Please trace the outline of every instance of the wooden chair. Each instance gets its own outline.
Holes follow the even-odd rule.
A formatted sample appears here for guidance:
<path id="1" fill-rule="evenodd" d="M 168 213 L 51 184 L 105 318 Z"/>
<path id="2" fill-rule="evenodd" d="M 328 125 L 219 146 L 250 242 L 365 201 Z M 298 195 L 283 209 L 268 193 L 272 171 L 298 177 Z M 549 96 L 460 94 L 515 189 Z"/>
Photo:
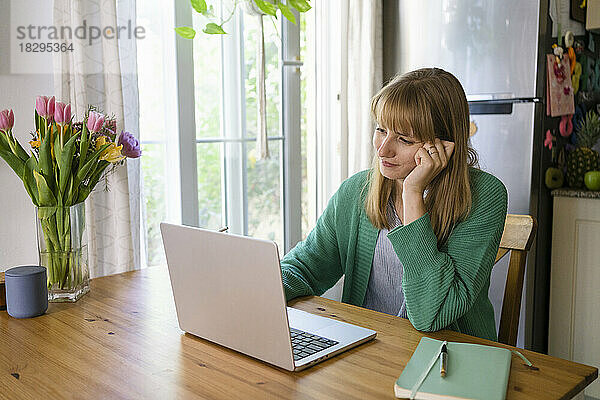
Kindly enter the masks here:
<path id="1" fill-rule="evenodd" d="M 510 257 L 503 302 L 502 307 L 500 325 L 498 335 L 498 342 L 515 346 L 517 336 L 521 303 L 522 291 L 527 253 L 531 246 L 536 233 L 537 225 L 536 221 L 532 216 L 526 215 L 507 214 L 505 225 L 495 263 L 496 263 L 510 251 Z"/>
<path id="2" fill-rule="evenodd" d="M 5 286 L 5 274 L 4 272 L 0 272 L 0 310 L 2 310 L 6 309 L 6 305 Z"/>

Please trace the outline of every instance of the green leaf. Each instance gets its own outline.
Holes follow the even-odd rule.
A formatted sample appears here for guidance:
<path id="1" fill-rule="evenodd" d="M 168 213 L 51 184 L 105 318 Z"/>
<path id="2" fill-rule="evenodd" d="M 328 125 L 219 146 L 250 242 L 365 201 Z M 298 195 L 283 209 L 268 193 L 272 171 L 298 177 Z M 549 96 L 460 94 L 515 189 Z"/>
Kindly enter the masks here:
<path id="1" fill-rule="evenodd" d="M 44 119 L 40 117 L 39 118 L 39 127 L 37 128 L 38 138 L 40 141 L 45 138 L 46 133 L 47 129 L 47 126 Z"/>
<path id="2" fill-rule="evenodd" d="M 74 188 L 73 185 L 74 177 L 75 176 L 71 175 L 68 181 L 69 183 L 67 193 L 69 194 L 67 200 L 65 204 L 66 206 L 70 206 L 74 204 L 73 203 L 72 200 L 77 198 L 77 192 L 78 188 Z"/>
<path id="3" fill-rule="evenodd" d="M 10 140 L 6 134 L 0 132 L 0 150 L 4 150 L 12 153 L 8 140 Z"/>
<path id="4" fill-rule="evenodd" d="M 39 195 L 39 206 L 56 206 L 57 202 L 56 198 L 50 189 L 46 180 L 42 174 L 40 174 L 37 170 L 33 170 L 33 174 L 36 182 Z"/>
<path id="5" fill-rule="evenodd" d="M 263 0 L 254 0 L 255 3 L 261 11 L 268 15 L 275 16 L 276 16 L 276 13 L 277 9 L 275 5 L 267 1 Z"/>
<path id="6" fill-rule="evenodd" d="M 296 19 L 293 13 L 288 7 L 287 5 L 281 2 L 277 3 L 279 9 L 284 17 L 294 24 L 296 24 Z"/>
<path id="7" fill-rule="evenodd" d="M 0 149 L 10 152 L 16 155 L 20 159 L 24 162 L 30 157 L 21 146 L 18 141 L 13 142 L 13 138 L 7 134 L 0 132 Z M 12 151 L 13 147 L 14 147 L 16 154 Z"/>
<path id="8" fill-rule="evenodd" d="M 205 14 L 207 10 L 207 5 L 205 1 L 206 0 L 191 0 L 191 4 L 193 9 L 197 12 L 201 14 Z"/>
<path id="9" fill-rule="evenodd" d="M 39 131 L 40 127 L 41 126 L 43 122 L 42 119 L 37 112 L 37 110 L 34 110 L 34 116 L 36 131 Z"/>
<path id="10" fill-rule="evenodd" d="M 36 182 L 33 173 L 37 166 L 37 160 L 35 156 L 31 156 L 24 165 L 22 177 L 23 182 L 26 190 L 30 196 L 34 205 L 39 206 L 39 196 Z"/>
<path id="11" fill-rule="evenodd" d="M 18 141 L 15 141 L 16 143 L 15 147 L 17 155 L 16 153 L 16 155 L 24 162 L 28 160 L 30 156 L 26 152 Z"/>
<path id="12" fill-rule="evenodd" d="M 58 154 L 57 157 L 59 172 L 59 193 L 64 196 L 68 179 L 72 174 L 71 168 L 73 157 L 75 150 L 75 145 L 78 134 L 71 137 L 67 142 L 64 147 L 59 158 Z"/>
<path id="13" fill-rule="evenodd" d="M 110 143 L 107 143 L 99 149 L 92 155 L 81 169 L 77 173 L 74 185 L 77 186 L 85 179 L 87 175 L 98 160 L 99 156 L 104 150 L 110 146 Z"/>
<path id="14" fill-rule="evenodd" d="M 215 23 L 208 23 L 204 29 L 203 30 L 204 33 L 209 34 L 226 34 L 226 33 L 221 26 Z"/>
<path id="15" fill-rule="evenodd" d="M 50 218 L 56 213 L 57 209 L 56 207 L 44 206 L 38 208 L 37 213 L 39 219 L 42 220 L 46 220 Z"/>
<path id="16" fill-rule="evenodd" d="M 51 137 L 53 129 L 46 134 L 46 138 L 42 141 L 39 150 L 39 158 L 37 171 L 42 173 L 47 180 L 54 176 L 53 169 L 53 164 L 51 150 Z"/>
<path id="17" fill-rule="evenodd" d="M 63 128 L 63 141 L 68 141 L 71 137 L 72 133 L 72 129 L 70 124 L 66 124 Z"/>
<path id="18" fill-rule="evenodd" d="M 57 131 L 54 137 L 54 149 L 55 159 L 58 161 L 60 159 L 62 151 L 62 148 L 60 142 L 60 136 Z"/>
<path id="19" fill-rule="evenodd" d="M 289 5 L 294 8 L 300 12 L 306 12 L 311 9 L 311 7 L 307 0 L 287 0 L 288 5 Z"/>
<path id="20" fill-rule="evenodd" d="M 60 206 L 64 206 L 62 192 L 61 194 L 60 190 L 57 190 L 56 193 L 57 202 L 57 206 L 62 207 Z M 56 179 L 58 182 L 58 177 Z M 58 183 L 57 184 L 58 186 Z"/>
<path id="21" fill-rule="evenodd" d="M 77 199 L 77 203 L 81 202 L 86 200 L 90 193 L 96 185 L 101 177 L 103 172 L 110 163 L 106 161 L 102 160 L 98 164 L 97 168 L 90 177 L 90 179 L 87 185 L 82 187 L 80 191 Z"/>
<path id="22" fill-rule="evenodd" d="M 184 26 L 182 27 L 176 27 L 175 30 L 177 34 L 183 38 L 188 39 L 192 39 L 196 36 L 196 32 L 193 28 L 185 26 Z"/>
<path id="23" fill-rule="evenodd" d="M 0 155 L 19 177 L 21 178 L 24 165 L 24 162 L 16 156 L 11 152 L 0 148 Z"/>

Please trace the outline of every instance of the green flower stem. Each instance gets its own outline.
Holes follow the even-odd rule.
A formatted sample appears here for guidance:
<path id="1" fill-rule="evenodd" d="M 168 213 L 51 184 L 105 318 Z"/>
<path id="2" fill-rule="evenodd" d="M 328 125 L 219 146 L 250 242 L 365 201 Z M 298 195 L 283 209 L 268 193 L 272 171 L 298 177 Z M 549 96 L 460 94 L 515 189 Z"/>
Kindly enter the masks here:
<path id="1" fill-rule="evenodd" d="M 80 260 L 78 259 L 81 252 L 79 249 L 73 249 L 71 239 L 71 230 L 70 209 L 66 207 L 57 207 L 56 212 L 51 217 L 42 219 L 40 222 L 44 236 L 44 241 L 46 244 L 46 251 L 48 274 L 48 284 L 49 288 L 55 285 L 64 290 L 75 286 L 81 283 L 83 278 L 78 271 Z"/>
<path id="2" fill-rule="evenodd" d="M 58 253 L 60 265 L 61 266 L 60 273 L 60 288 L 63 289 L 66 281 L 66 276 L 68 273 L 68 257 L 65 257 L 67 249 L 65 245 L 64 228 L 64 217 L 62 208 L 58 208 L 55 215 L 56 217 L 56 224 L 57 232 L 60 244 L 59 248 L 60 252 Z"/>
<path id="3" fill-rule="evenodd" d="M 60 208 L 58 208 L 55 214 L 50 218 L 49 218 L 51 230 L 57 239 L 57 244 L 55 252 L 51 254 L 51 258 L 56 257 L 54 261 L 58 267 L 58 273 L 56 277 L 61 289 L 64 289 L 65 280 L 66 280 L 65 274 L 68 273 L 67 268 L 66 261 L 64 256 L 65 252 L 64 240 L 64 236 L 61 231 L 63 227 L 58 225 L 59 221 L 62 225 L 62 212 Z M 57 218 L 57 214 L 59 215 Z"/>
<path id="4" fill-rule="evenodd" d="M 85 216 L 79 212 L 84 210 L 82 203 L 80 207 L 68 206 L 39 207 L 38 211 L 39 223 L 38 227 L 41 263 L 48 269 L 48 288 L 54 298 L 59 299 L 64 298 L 77 290 L 84 288 L 83 284 L 88 280 L 87 267 L 87 250 L 83 236 L 85 229 Z"/>
<path id="5" fill-rule="evenodd" d="M 59 243 L 59 249 L 63 249 L 65 248 L 64 243 L 64 237 L 62 233 L 64 229 L 63 224 L 64 223 L 62 210 L 59 207 L 56 212 L 52 218 L 55 219 L 55 224 L 52 225 L 52 228 L 56 227 L 56 232 Z"/>
<path id="6" fill-rule="evenodd" d="M 77 268 L 73 268 L 73 263 L 76 259 L 76 252 L 72 250 L 71 241 L 71 228 L 70 211 L 69 207 L 64 209 L 65 214 L 63 219 L 64 245 L 65 250 L 69 250 L 67 254 L 66 264 L 66 270 L 65 274 L 68 286 L 72 287 L 72 274 L 68 273 L 70 269 L 74 274 L 77 270 Z M 68 267 L 71 266 L 71 268 Z"/>
<path id="7" fill-rule="evenodd" d="M 60 252 L 59 254 L 61 265 L 60 288 L 64 290 L 67 279 L 69 272 L 70 250 L 67 246 L 66 248 L 65 228 L 64 226 L 65 220 L 63 212 L 68 213 L 68 209 L 58 208 L 56 213 L 57 217 L 57 228 L 59 239 L 61 242 Z"/>
<path id="8" fill-rule="evenodd" d="M 41 224 L 43 231 L 44 237 L 44 241 L 46 244 L 46 249 L 49 255 L 50 254 L 54 253 L 54 247 L 50 239 L 50 235 L 48 233 L 48 226 L 42 220 Z M 51 258 L 48 259 L 48 264 L 47 268 L 48 272 L 48 285 L 50 288 L 50 282 L 54 281 L 54 277 L 56 273 L 54 264 Z M 42 266 L 45 260 L 40 260 Z"/>

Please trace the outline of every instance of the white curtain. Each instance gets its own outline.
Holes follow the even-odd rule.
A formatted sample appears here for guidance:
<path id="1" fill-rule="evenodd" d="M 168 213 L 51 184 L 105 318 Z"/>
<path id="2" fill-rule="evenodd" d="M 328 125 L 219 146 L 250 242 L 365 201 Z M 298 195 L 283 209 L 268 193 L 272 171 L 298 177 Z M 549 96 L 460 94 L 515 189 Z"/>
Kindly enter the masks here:
<path id="1" fill-rule="evenodd" d="M 73 52 L 56 53 L 54 59 L 55 81 L 55 93 L 57 101 L 70 102 L 77 119 L 83 118 L 89 104 L 96 106 L 107 115 L 115 115 L 117 124 L 117 134 L 125 129 L 138 138 L 138 103 L 135 37 L 125 34 L 118 40 L 104 37 L 89 42 L 90 38 L 79 39 L 77 34 L 64 42 L 73 43 Z M 140 171 L 139 160 L 127 159 L 127 165 L 116 169 L 114 173 L 108 175 L 105 181 L 101 180 L 86 202 L 86 216 L 90 272 L 91 277 L 103 276 L 140 268 L 140 212 L 139 193 Z M 108 27 L 128 26 L 129 20 L 135 28 L 135 0 L 54 0 L 54 24 L 59 27 L 70 26 L 73 31 L 80 26 L 97 27 L 103 30 Z"/>
<path id="2" fill-rule="evenodd" d="M 374 154 L 371 142 L 374 126 L 370 114 L 370 100 L 381 87 L 383 80 L 382 42 L 383 38 L 382 0 L 331 0 L 313 2 L 314 17 L 308 20 L 307 28 L 310 36 L 315 38 L 314 53 L 309 53 L 306 63 L 308 71 L 308 96 L 315 99 L 313 108 L 309 101 L 308 112 L 309 139 L 308 148 L 317 150 L 308 154 L 309 187 L 316 187 L 316 196 L 309 196 L 311 215 L 313 222 L 320 215 L 343 180 L 360 171 L 369 168 Z M 338 300 L 341 296 L 343 278 L 323 296 Z"/>
<path id="3" fill-rule="evenodd" d="M 317 189 L 315 209 L 317 217 L 323 210 L 329 199 L 337 189 L 342 181 L 355 173 L 370 167 L 373 154 L 371 140 L 374 127 L 370 115 L 370 99 L 382 87 L 383 73 L 382 50 L 383 31 L 382 0 L 332 0 L 314 2 L 314 28 L 315 47 L 314 60 L 314 95 L 316 99 L 316 106 L 309 117 L 309 124 L 314 127 L 316 158 L 308 161 L 316 165 L 316 173 L 313 179 Z"/>

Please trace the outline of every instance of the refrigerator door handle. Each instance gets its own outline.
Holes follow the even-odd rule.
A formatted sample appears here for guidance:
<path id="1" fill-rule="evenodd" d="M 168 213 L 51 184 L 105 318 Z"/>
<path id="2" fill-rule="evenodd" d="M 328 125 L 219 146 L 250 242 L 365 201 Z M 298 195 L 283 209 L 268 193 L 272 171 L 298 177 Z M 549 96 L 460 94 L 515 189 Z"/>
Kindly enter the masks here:
<path id="1" fill-rule="evenodd" d="M 529 98 L 523 97 L 517 98 L 506 98 L 500 99 L 478 100 L 468 101 L 470 114 L 473 115 L 498 114 L 512 114 L 513 104 L 524 103 L 542 103 L 542 98 L 536 97 L 531 97 Z"/>

